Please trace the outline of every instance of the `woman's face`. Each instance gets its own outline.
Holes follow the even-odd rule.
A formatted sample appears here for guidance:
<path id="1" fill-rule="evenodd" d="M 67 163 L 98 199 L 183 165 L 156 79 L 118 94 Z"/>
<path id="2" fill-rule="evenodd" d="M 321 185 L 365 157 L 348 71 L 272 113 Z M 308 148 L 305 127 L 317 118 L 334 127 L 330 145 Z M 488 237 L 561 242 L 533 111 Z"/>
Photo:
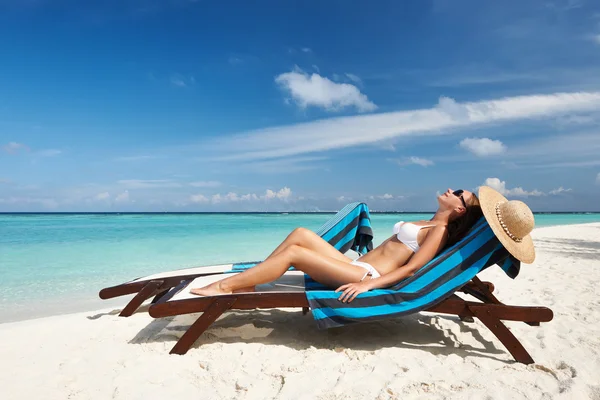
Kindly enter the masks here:
<path id="1" fill-rule="evenodd" d="M 438 196 L 438 202 L 442 208 L 449 209 L 455 209 L 459 208 L 465 210 L 467 205 L 471 204 L 473 193 L 469 191 L 465 190 L 454 190 L 448 187 L 447 191 Z"/>

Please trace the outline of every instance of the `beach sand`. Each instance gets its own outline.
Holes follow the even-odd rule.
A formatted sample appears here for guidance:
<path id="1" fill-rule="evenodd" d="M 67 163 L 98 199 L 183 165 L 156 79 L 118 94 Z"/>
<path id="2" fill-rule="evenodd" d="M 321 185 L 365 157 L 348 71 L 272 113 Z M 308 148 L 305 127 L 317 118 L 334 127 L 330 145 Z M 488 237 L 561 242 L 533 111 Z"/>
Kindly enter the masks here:
<path id="1" fill-rule="evenodd" d="M 303 317 L 300 311 L 282 309 L 227 313 L 209 329 L 185 356 L 169 355 L 168 351 L 198 315 L 190 315 L 155 320 L 142 311 L 129 318 L 120 318 L 114 309 L 57 316 L 0 325 L 0 356 L 4 370 L 0 377 L 0 399 L 195 399 L 413 399 L 522 399 L 600 399 L 600 223 L 535 229 L 533 235 L 537 253 L 536 263 L 522 266 L 520 275 L 513 281 L 497 267 L 489 268 L 479 276 L 496 284 L 496 297 L 508 304 L 551 307 L 555 320 L 537 327 L 515 322 L 505 322 L 537 362 L 528 366 L 516 363 L 503 346 L 481 322 L 464 323 L 451 316 L 423 313 L 401 318 L 319 332 L 310 314 Z"/>

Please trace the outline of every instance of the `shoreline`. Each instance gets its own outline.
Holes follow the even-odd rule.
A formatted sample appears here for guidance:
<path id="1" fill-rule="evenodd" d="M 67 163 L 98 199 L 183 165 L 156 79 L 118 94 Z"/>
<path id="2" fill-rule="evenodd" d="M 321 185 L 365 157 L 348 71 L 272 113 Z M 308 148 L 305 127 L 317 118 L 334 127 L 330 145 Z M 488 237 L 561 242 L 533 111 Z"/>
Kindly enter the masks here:
<path id="1" fill-rule="evenodd" d="M 101 300 L 98 296 L 98 292 L 103 288 L 98 288 L 95 292 L 95 297 L 84 296 L 80 295 L 74 298 L 67 295 L 51 299 L 50 302 L 53 303 L 48 312 L 39 312 L 39 310 L 34 310 L 26 315 L 18 316 L 9 314 L 5 317 L 0 318 L 0 327 L 5 324 L 13 323 L 66 315 L 89 312 L 101 311 L 107 308 L 122 308 L 134 295 L 129 295 L 107 300 Z M 535 235 L 541 232 L 543 235 L 543 230 L 565 226 L 569 227 L 578 226 L 596 226 L 600 227 L 600 222 L 590 222 L 586 223 L 563 224 L 538 227 L 533 230 L 532 235 L 535 245 Z M 64 303 L 69 303 L 68 308 L 59 309 L 64 306 Z M 32 305 L 39 302 L 31 300 Z M 87 306 L 81 306 L 81 303 L 87 304 Z M 118 284 L 122 282 L 114 282 L 114 284 Z M 375 241 L 376 245 L 380 242 Z"/>

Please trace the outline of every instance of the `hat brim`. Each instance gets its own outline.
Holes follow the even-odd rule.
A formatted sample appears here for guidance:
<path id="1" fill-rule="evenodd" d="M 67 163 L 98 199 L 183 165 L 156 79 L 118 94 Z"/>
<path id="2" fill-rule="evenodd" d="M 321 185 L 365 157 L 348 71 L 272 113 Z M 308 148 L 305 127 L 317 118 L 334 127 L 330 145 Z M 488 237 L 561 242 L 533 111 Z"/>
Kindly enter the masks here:
<path id="1" fill-rule="evenodd" d="M 532 263 L 535 259 L 535 251 L 532 239 L 530 235 L 524 236 L 520 242 L 516 242 L 508 236 L 502 227 L 496 213 L 496 204 L 500 202 L 508 202 L 506 198 L 492 188 L 485 186 L 480 186 L 478 196 L 483 214 L 495 235 L 506 249 L 517 259 L 525 263 Z"/>

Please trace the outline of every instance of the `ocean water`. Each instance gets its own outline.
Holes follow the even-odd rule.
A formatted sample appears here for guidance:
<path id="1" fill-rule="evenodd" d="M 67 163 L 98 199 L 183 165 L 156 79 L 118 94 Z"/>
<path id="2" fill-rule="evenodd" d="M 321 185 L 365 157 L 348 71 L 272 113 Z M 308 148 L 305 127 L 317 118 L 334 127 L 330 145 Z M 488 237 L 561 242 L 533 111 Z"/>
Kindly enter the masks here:
<path id="1" fill-rule="evenodd" d="M 124 305 L 130 297 L 101 302 L 98 296 L 98 290 L 138 277 L 167 270 L 197 266 L 264 259 L 294 228 L 301 226 L 315 230 L 335 214 L 273 214 L 0 214 L 0 323 L 41 316 Z M 393 224 L 399 220 L 412 221 L 429 219 L 433 214 L 373 214 L 372 219 L 376 246 L 390 235 Z M 586 214 L 536 214 L 536 227 L 593 222 L 600 222 L 600 213 Z"/>

